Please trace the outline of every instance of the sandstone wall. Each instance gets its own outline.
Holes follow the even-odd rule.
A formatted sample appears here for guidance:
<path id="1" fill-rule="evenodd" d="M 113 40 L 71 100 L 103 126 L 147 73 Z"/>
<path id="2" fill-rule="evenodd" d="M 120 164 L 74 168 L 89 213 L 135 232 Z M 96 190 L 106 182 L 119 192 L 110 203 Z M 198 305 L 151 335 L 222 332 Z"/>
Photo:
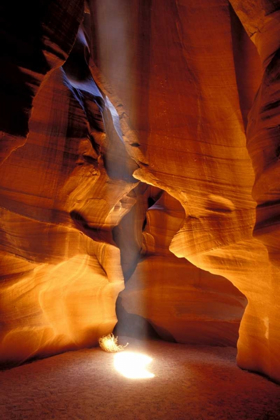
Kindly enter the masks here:
<path id="1" fill-rule="evenodd" d="M 186 260 L 177 258 L 169 249 L 170 242 L 184 221 L 185 213 L 179 202 L 165 192 L 163 192 L 153 205 L 148 208 L 142 238 L 141 258 L 138 262 L 133 273 L 126 283 L 124 291 L 120 293 L 117 304 L 118 312 L 118 319 L 117 334 L 146 336 L 150 333 L 150 329 L 142 322 L 146 319 L 157 335 L 165 340 L 183 343 L 229 346 L 236 346 L 240 321 L 247 303 L 246 298 L 225 278 L 214 275 L 195 266 Z"/>
<path id="2" fill-rule="evenodd" d="M 261 54 L 266 50 L 264 59 L 278 48 L 276 40 L 278 12 L 271 13 L 279 8 L 277 2 L 259 2 L 256 9 L 252 3 L 232 2 L 232 6 L 225 0 L 212 0 L 207 2 L 187 1 L 167 1 L 163 10 L 159 1 L 135 2 L 118 1 L 110 8 L 110 2 L 92 2 L 91 7 L 98 19 L 94 28 L 101 43 L 92 51 L 95 61 L 105 78 L 116 92 L 111 96 L 120 114 L 129 152 L 140 164 L 134 175 L 137 179 L 163 189 L 180 202 L 185 212 L 184 224 L 172 239 L 170 249 L 177 257 L 184 257 L 198 267 L 229 279 L 248 299 L 248 305 L 242 320 L 238 345 L 238 363 L 242 367 L 263 372 L 276 380 L 280 378 L 280 368 L 277 356 L 279 352 L 278 313 L 278 273 L 272 254 L 277 258 L 277 203 L 272 203 L 266 190 L 273 191 L 275 201 L 277 178 L 266 178 L 261 187 L 269 202 L 269 222 L 261 204 L 257 209 L 257 225 L 256 220 L 256 201 L 260 202 L 256 190 L 260 190 L 257 171 L 264 173 L 254 157 L 258 151 L 262 161 L 267 155 L 264 139 L 257 145 L 254 139 L 260 132 L 259 102 L 261 95 L 270 95 L 276 101 L 264 111 L 277 115 L 277 90 L 266 77 L 255 101 L 254 97 L 260 84 L 263 70 L 256 50 L 242 26 L 260 27 L 260 33 L 250 29 L 256 38 L 256 43 Z M 266 74 L 277 83 L 276 60 L 273 72 L 271 61 Z M 120 35 L 110 29 L 115 19 L 122 30 Z M 245 134 L 249 109 L 253 106 L 248 129 L 248 142 Z M 278 131 L 277 124 L 271 134 L 275 146 Z M 273 145 L 272 153 L 276 169 L 277 154 Z M 264 221 L 262 239 L 259 227 L 263 215 Z M 128 146 L 135 144 L 135 134 L 140 145 L 137 149 Z M 266 20 L 268 25 L 263 32 L 259 24 Z M 125 113 L 117 98 L 121 98 Z M 233 8 L 241 18 L 241 24 Z M 125 48 L 125 55 L 119 54 Z M 125 76 L 132 73 L 131 79 Z"/>
<path id="3" fill-rule="evenodd" d="M 40 357 L 75 348 L 96 345 L 99 337 L 112 331 L 116 322 L 115 303 L 118 294 L 123 287 L 123 276 L 120 260 L 120 253 L 112 238 L 112 229 L 135 202 L 135 198 L 128 193 L 138 184 L 131 174 L 137 166 L 127 155 L 115 121 L 116 113 L 110 101 L 98 89 L 87 66 L 88 48 L 81 27 L 77 36 L 79 26 L 83 16 L 83 2 L 72 2 L 67 6 L 54 2 L 46 2 L 33 26 L 27 30 L 23 27 L 23 41 L 27 31 L 30 36 L 23 45 L 16 39 L 13 26 L 9 27 L 5 35 L 17 48 L 10 51 L 10 61 L 15 65 L 7 75 L 7 89 L 13 81 L 15 110 L 9 113 L 8 127 L 2 124 L 3 134 L 8 143 L 2 143 L 3 160 L 0 167 L 1 211 L 0 233 L 1 237 L 0 330 L 0 363 L 6 365 L 22 362 L 33 357 Z M 18 135 L 19 143 L 13 141 L 14 130 L 21 128 L 20 121 L 24 121 L 24 129 Z M 45 57 L 49 67 L 37 69 L 39 56 Z M 29 11 L 16 10 L 15 19 L 25 18 Z M 24 57 L 26 67 L 22 68 L 17 61 L 18 52 Z M 33 33 L 34 26 L 38 25 L 43 33 Z M 31 75 L 37 88 L 30 85 Z M 22 76 L 17 79 L 14 69 Z M 1 107 L 5 109 L 5 95 Z M 24 100 L 20 95 L 25 90 Z"/>
<path id="4" fill-rule="evenodd" d="M 98 336 L 111 331 L 116 323 L 115 306 L 116 299 L 126 280 L 128 286 L 121 296 L 126 311 L 145 317 L 162 337 L 183 342 L 201 342 L 202 338 L 212 344 L 234 344 L 246 297 L 248 302 L 239 330 L 238 363 L 241 367 L 261 372 L 280 381 L 279 299 L 278 190 L 278 96 L 279 3 L 274 1 L 240 2 L 236 0 L 166 0 L 162 8 L 162 0 L 91 0 L 82 27 L 83 1 L 41 2 L 33 21 L 28 9 L 21 7 L 12 18 L 9 5 L 1 15 L 3 42 L 6 46 L 5 65 L 1 67 L 2 114 L 0 120 L 2 133 L 0 177 L 1 191 L 1 333 L 0 356 L 2 362 L 12 363 L 73 348 L 97 344 Z M 153 208 L 147 204 L 150 197 L 158 204 Z M 229 280 L 241 293 L 225 280 Z"/>

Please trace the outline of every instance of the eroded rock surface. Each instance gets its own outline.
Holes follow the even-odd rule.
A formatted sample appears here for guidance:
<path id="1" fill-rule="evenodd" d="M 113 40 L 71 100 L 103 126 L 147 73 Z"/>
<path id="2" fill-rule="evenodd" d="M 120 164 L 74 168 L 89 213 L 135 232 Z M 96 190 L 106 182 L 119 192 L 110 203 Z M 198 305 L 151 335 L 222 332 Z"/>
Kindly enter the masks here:
<path id="1" fill-rule="evenodd" d="M 10 39 L 7 51 L 14 51 L 13 60 L 7 53 L 1 73 L 6 85 L 3 102 L 7 105 L 0 121 L 2 125 L 1 206 L 1 257 L 3 268 L 1 286 L 1 361 L 22 361 L 30 357 L 95 344 L 99 334 L 111 331 L 115 323 L 115 301 L 125 279 L 128 285 L 122 297 L 124 307 L 148 320 L 162 337 L 185 342 L 210 342 L 214 344 L 233 344 L 237 337 L 238 323 L 245 305 L 245 298 L 224 279 L 229 280 L 247 299 L 248 303 L 240 326 L 238 346 L 238 362 L 240 366 L 264 373 L 280 382 L 279 284 L 278 201 L 279 116 L 278 107 L 279 3 L 271 0 L 262 1 L 212 0 L 201 2 L 194 0 L 166 0 L 163 9 L 161 0 L 133 1 L 89 0 L 87 17 L 78 31 L 83 12 L 83 2 L 74 1 L 67 5 L 51 2 L 39 9 L 30 31 L 20 26 L 3 26 L 4 38 Z M 21 54 L 21 41 L 14 33 L 24 33 L 22 39 L 30 54 Z M 18 122 L 13 124 L 13 103 Z M 44 62 L 39 69 L 29 64 Z M 149 197 L 158 204 L 149 205 Z M 28 60 L 33 53 L 38 59 Z"/>
<path id="2" fill-rule="evenodd" d="M 263 118 L 260 109 L 277 121 L 277 86 L 278 16 L 279 4 L 271 1 L 257 2 L 256 7 L 250 2 L 231 2 L 232 6 L 225 0 L 212 0 L 203 4 L 192 1 L 167 1 L 163 12 L 159 0 L 143 3 L 134 0 L 129 7 L 124 1 L 110 7 L 110 2 L 92 2 L 92 7 L 102 24 L 96 26 L 100 40 L 107 38 L 94 50 L 96 63 L 115 90 L 115 105 L 121 97 L 130 120 L 118 106 L 127 143 L 134 143 L 133 136 L 137 135 L 139 147 L 130 151 L 141 167 L 133 175 L 140 180 L 163 189 L 178 200 L 184 208 L 186 216 L 183 224 L 172 240 L 170 249 L 177 257 L 184 257 L 198 267 L 229 279 L 249 300 L 240 328 L 238 362 L 240 366 L 262 372 L 280 380 L 280 367 L 278 359 L 280 340 L 279 332 L 278 275 L 273 258 L 278 261 L 276 240 L 277 222 L 277 188 L 278 172 L 271 168 L 277 168 L 277 123 L 267 126 L 268 118 Z M 262 78 L 261 61 L 242 24 L 253 38 L 267 68 L 261 89 L 253 105 L 254 97 Z M 121 48 L 126 38 L 126 55 L 119 57 L 113 72 L 109 64 L 111 59 L 116 58 L 117 49 L 112 49 L 113 42 Z M 273 165 L 268 166 L 275 179 L 267 177 L 260 188 L 260 181 L 267 172 L 256 160 L 266 163 L 271 149 Z M 266 128 L 266 136 L 269 132 L 273 143 L 266 143 L 262 134 L 262 123 Z M 115 18 L 121 29 L 116 36 L 110 30 Z M 252 106 L 248 135 L 248 142 L 245 134 L 248 112 Z M 128 67 L 134 76 L 129 80 L 123 76 Z M 274 143 L 270 150 L 266 153 L 264 146 Z M 256 226 L 256 201 L 261 204 L 257 209 L 257 224 Z M 258 196 L 260 189 L 267 199 Z M 234 10 L 241 18 L 241 25 Z M 127 129 L 127 123 L 134 131 Z M 262 234 L 259 228 L 262 223 Z"/>
<path id="3" fill-rule="evenodd" d="M 166 340 L 183 343 L 219 345 L 229 345 L 236 346 L 240 322 L 246 305 L 246 299 L 229 281 L 222 277 L 213 275 L 194 266 L 185 259 L 179 259 L 169 251 L 170 242 L 182 224 L 185 216 L 184 211 L 179 202 L 164 192 L 160 197 L 148 210 L 146 214 L 146 222 L 143 234 L 142 255 L 132 275 L 126 283 L 125 290 L 121 292 L 118 301 L 118 334 L 144 335 L 149 333 L 149 330 L 145 331 L 142 319 L 147 319 L 158 336 Z"/>
<path id="4" fill-rule="evenodd" d="M 1 109 L 0 122 L 0 136 L 1 140 L 0 153 L 0 162 L 8 157 L 11 152 L 24 144 L 29 130 L 28 126 L 33 100 L 43 82 L 51 69 L 58 67 L 65 61 L 74 43 L 79 25 L 83 17 L 83 0 L 74 0 L 66 3 L 62 0 L 48 2 L 48 1 L 37 2 L 33 0 L 25 4 L 20 2 L 16 4 L 7 2 L 0 6 L 1 42 L 2 46 L 0 74 Z M 63 19 L 64 25 L 60 25 Z"/>
<path id="5" fill-rule="evenodd" d="M 120 253 L 112 238 L 112 230 L 135 202 L 135 198 L 129 196 L 129 192 L 135 188 L 137 181 L 132 178 L 132 173 L 137 166 L 126 153 L 117 125 L 118 116 L 109 100 L 97 87 L 87 66 L 86 54 L 88 49 L 81 27 L 76 42 L 64 67 L 57 67 L 47 75 L 33 102 L 32 115 L 28 126 L 29 134 L 20 147 L 12 143 L 9 149 L 3 149 L 5 155 L 0 168 L 1 201 L 0 244 L 1 257 L 0 312 L 1 323 L 0 342 L 0 361 L 3 365 L 18 363 L 33 357 L 49 355 L 66 350 L 96 345 L 99 337 L 112 331 L 116 322 L 115 301 L 123 286 L 123 275 L 120 263 Z M 73 42 L 78 30 L 81 4 L 78 13 L 72 8 L 73 17 L 63 13 L 67 28 L 73 32 Z M 60 46 L 54 38 L 49 48 L 56 51 Z M 19 116 L 27 117 L 23 108 Z M 69 36 L 62 32 L 58 37 Z M 62 64 L 66 54 L 58 62 Z M 56 4 L 53 13 L 57 16 Z M 83 72 L 76 74 L 82 66 Z M 23 88 L 26 84 L 21 80 Z"/>

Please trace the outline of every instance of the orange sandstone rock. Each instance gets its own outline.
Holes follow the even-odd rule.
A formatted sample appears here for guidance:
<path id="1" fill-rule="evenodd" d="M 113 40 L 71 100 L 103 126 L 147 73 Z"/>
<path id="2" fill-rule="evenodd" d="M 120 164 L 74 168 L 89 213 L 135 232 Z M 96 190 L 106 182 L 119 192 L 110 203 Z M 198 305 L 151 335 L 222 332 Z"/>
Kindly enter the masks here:
<path id="1" fill-rule="evenodd" d="M 72 64 L 51 71 L 34 99 L 28 137 L 23 146 L 7 153 L 0 167 L 1 207 L 0 233 L 1 237 L 1 250 L 0 316 L 1 320 L 0 341 L 0 364 L 17 364 L 33 357 L 44 356 L 71 349 L 96 345 L 100 336 L 111 332 L 116 322 L 115 301 L 123 286 L 123 277 L 119 250 L 114 243 L 111 232 L 134 203 L 136 199 L 127 195 L 138 184 L 131 175 L 136 165 L 126 154 L 116 123 L 117 115 L 109 100 L 96 87 L 89 70 L 77 78 Z M 84 55 L 86 44 L 80 49 L 82 33 L 69 58 L 70 64 L 74 54 L 74 62 L 78 60 L 86 66 Z M 120 145 L 117 155 L 111 152 Z M 121 170 L 116 163 L 116 159 L 122 163 Z"/>
<path id="2" fill-rule="evenodd" d="M 140 327 L 140 318 L 147 319 L 154 330 L 161 338 L 182 343 L 222 345 L 236 345 L 240 321 L 246 305 L 246 299 L 229 281 L 222 277 L 213 275 L 194 266 L 184 259 L 179 259 L 172 254 L 169 249 L 170 242 L 182 224 L 184 217 L 184 211 L 179 202 L 164 192 L 158 200 L 147 211 L 147 221 L 143 235 L 142 257 L 132 275 L 126 283 L 125 291 L 121 292 L 118 302 L 118 311 L 119 317 L 118 333 L 142 334 L 149 332 Z"/>
<path id="3" fill-rule="evenodd" d="M 278 86 L 279 18 L 277 1 L 226 1 L 166 0 L 138 1 L 90 0 L 87 11 L 91 13 L 84 22 L 86 36 L 81 28 L 73 46 L 84 6 L 77 1 L 69 5 L 45 6 L 50 14 L 37 14 L 34 24 L 39 31 L 26 31 L 22 39 L 30 54 L 21 54 L 21 43 L 14 38 L 10 47 L 17 46 L 15 59 L 9 60 L 1 75 L 13 89 L 15 100 L 4 100 L 7 106 L 0 120 L 3 142 L 0 176 L 1 192 L 1 255 L 3 279 L 0 286 L 1 302 L 1 360 L 13 362 L 96 343 L 98 334 L 110 333 L 115 323 L 115 300 L 123 285 L 123 273 L 127 282 L 123 300 L 126 309 L 147 318 L 162 337 L 202 342 L 233 344 L 237 337 L 238 322 L 245 304 L 244 298 L 223 279 L 229 279 L 249 300 L 239 330 L 238 361 L 240 366 L 264 373 L 280 381 L 279 291 L 278 198 Z M 158 204 L 147 212 L 147 199 L 152 196 Z M 19 123 L 12 123 L 12 103 L 19 118 Z M 254 96 L 261 82 L 262 72 L 257 49 L 263 64 L 263 79 L 255 101 Z M 40 60 L 28 60 L 35 50 Z M 64 30 L 56 30 L 63 20 Z M 61 67 L 72 49 L 72 53 L 66 63 Z M 44 64 L 35 68 L 34 61 Z M 160 190 L 168 192 L 159 198 Z M 32 105 L 32 118 L 27 126 Z M 195 331 L 195 325 L 199 325 L 199 335 Z M 170 281 L 174 272 L 175 284 Z M 167 308 L 168 318 L 162 311 Z"/>
<path id="4" fill-rule="evenodd" d="M 277 119 L 277 62 L 277 54 L 267 63 L 278 47 L 276 2 L 257 2 L 256 8 L 249 2 L 231 2 L 245 27 L 250 35 L 256 31 L 253 37 L 267 67 L 266 77 L 254 105 L 248 130 L 248 147 L 245 133 L 248 111 L 261 80 L 261 63 L 254 48 L 228 2 L 223 0 L 212 0 L 208 2 L 184 1 L 167 1 L 163 10 L 159 0 L 144 4 L 134 1 L 131 7 L 122 2 L 110 7 L 110 2 L 92 2 L 91 7 L 101 23 L 97 28 L 99 39 L 105 39 L 95 51 L 96 63 L 116 93 L 111 95 L 113 103 L 119 104 L 117 97 L 122 99 L 123 106 L 130 118 L 118 106 L 129 152 L 137 161 L 140 167 L 134 174 L 137 179 L 163 189 L 181 202 L 186 214 L 183 224 L 172 240 L 170 250 L 179 257 L 184 257 L 200 268 L 227 278 L 245 295 L 249 302 L 241 323 L 238 347 L 238 362 L 240 366 L 265 373 L 276 380 L 280 380 L 279 362 L 278 303 L 277 273 L 270 262 L 277 259 L 277 222 L 273 217 L 277 212 L 277 170 L 274 179 L 262 177 L 267 171 L 257 163 L 256 153 L 269 159 L 271 149 L 276 168 L 277 154 L 274 146 L 265 153 L 266 142 L 261 142 L 259 147 L 253 137 L 254 131 L 258 137 L 261 132 L 259 124 L 267 124 L 268 120 L 259 118 L 259 98 L 269 95 L 271 99 L 261 102 L 268 106 L 262 110 Z M 261 206 L 257 210 L 257 229 L 255 229 L 256 218 L 255 201 L 264 202 L 257 191 L 266 191 L 267 200 L 274 200 L 269 207 L 269 222 Z M 125 56 L 117 55 L 117 51 L 124 47 L 123 40 L 127 39 Z M 254 238 L 261 223 L 263 227 L 263 237 Z M 276 143 L 277 124 L 269 132 Z M 131 79 L 123 76 L 128 67 L 133 75 Z M 121 30 L 113 34 L 114 21 L 118 23 Z M 129 145 L 135 143 L 135 135 L 140 146 L 137 150 Z M 261 175 L 255 183 L 255 166 Z M 112 70 L 110 57 L 116 64 Z M 264 179 L 261 187 L 259 179 Z"/>

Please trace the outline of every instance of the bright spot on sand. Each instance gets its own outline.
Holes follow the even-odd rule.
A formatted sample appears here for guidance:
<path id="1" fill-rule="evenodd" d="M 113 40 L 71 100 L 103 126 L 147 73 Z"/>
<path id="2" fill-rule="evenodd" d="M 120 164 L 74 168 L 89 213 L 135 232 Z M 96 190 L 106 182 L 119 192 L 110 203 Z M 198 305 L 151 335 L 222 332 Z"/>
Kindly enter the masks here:
<path id="1" fill-rule="evenodd" d="M 114 359 L 114 365 L 117 371 L 125 377 L 130 379 L 134 379 L 153 378 L 155 375 L 147 370 L 146 367 L 153 359 L 148 356 L 143 354 L 125 351 L 125 352 L 115 354 Z"/>

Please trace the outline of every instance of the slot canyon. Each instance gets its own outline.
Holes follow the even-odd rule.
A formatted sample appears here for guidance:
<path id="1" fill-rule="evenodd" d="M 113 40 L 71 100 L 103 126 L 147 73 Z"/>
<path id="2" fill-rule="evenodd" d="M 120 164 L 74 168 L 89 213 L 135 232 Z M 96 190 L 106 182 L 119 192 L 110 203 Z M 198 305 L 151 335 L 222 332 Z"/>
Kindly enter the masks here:
<path id="1" fill-rule="evenodd" d="M 280 178 L 280 0 L 30 0 L 26 2 L 4 2 L 0 7 L 1 36 L 0 97 L 0 261 L 0 415 L 0 419 L 188 419 L 192 420 L 225 419 L 280 419 Z M 99 338 L 112 333 L 119 337 L 120 343 L 129 345 L 119 355 L 128 355 L 131 350 L 152 356 L 151 376 L 137 380 L 119 377 L 113 366 L 113 355 L 98 348 Z"/>

